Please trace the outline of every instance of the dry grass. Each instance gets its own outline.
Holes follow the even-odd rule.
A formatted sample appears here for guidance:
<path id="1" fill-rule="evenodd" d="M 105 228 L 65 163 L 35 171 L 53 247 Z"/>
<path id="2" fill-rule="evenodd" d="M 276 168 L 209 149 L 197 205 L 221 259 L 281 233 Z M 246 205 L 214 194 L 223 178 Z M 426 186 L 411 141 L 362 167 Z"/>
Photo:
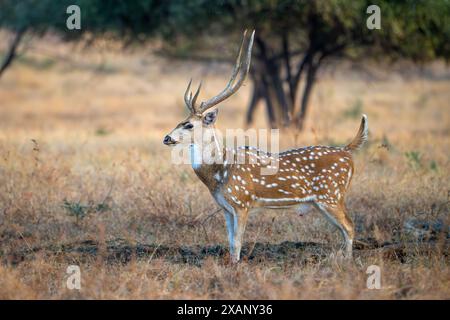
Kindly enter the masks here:
<path id="1" fill-rule="evenodd" d="M 182 94 L 189 76 L 205 80 L 204 96 L 212 95 L 224 85 L 230 69 L 226 66 L 169 62 L 140 52 L 120 53 L 92 50 L 80 52 L 72 47 L 48 39 L 43 43 L 33 43 L 34 50 L 21 59 L 0 81 L 0 298 L 110 298 L 114 299 L 159 298 L 315 299 L 320 298 L 360 299 L 365 298 L 399 299 L 450 298 L 450 269 L 448 257 L 450 138 L 450 71 L 438 63 L 421 72 L 403 73 L 379 70 L 370 78 L 346 65 L 322 73 L 315 89 L 307 129 L 296 140 L 293 132 L 282 132 L 283 147 L 314 144 L 345 143 L 355 134 L 362 111 L 368 114 L 370 127 L 370 144 L 356 156 L 356 174 L 346 203 L 357 224 L 357 237 L 375 243 L 391 242 L 395 248 L 356 247 L 354 264 L 344 263 L 333 253 L 340 237 L 317 212 L 301 219 L 292 212 L 269 211 L 251 217 L 245 236 L 244 261 L 237 266 L 228 266 L 226 251 L 227 242 L 223 217 L 218 213 L 202 224 L 191 223 L 196 215 L 215 211 L 217 206 L 189 167 L 170 165 L 170 151 L 161 144 L 162 136 L 183 117 Z M 248 87 L 224 104 L 220 111 L 219 128 L 236 128 L 243 124 L 244 107 L 250 91 Z M 424 236 L 426 248 L 403 224 L 412 217 L 429 221 L 442 221 L 444 232 L 429 232 Z M 82 272 L 82 291 L 70 291 L 65 286 L 66 268 L 70 264 L 79 264 Z M 382 290 L 366 289 L 366 268 L 374 263 L 382 269 Z M 254 126 L 265 127 L 262 111 Z M 54 58 L 54 54 L 70 57 L 70 62 Z M 68 212 L 83 214 L 78 219 Z"/>

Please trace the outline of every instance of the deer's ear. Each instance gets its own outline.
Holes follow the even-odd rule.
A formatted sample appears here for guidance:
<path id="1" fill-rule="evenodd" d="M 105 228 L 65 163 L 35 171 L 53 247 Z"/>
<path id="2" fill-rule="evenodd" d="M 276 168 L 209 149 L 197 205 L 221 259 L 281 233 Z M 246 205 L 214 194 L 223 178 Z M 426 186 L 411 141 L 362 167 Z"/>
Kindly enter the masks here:
<path id="1" fill-rule="evenodd" d="M 216 109 L 214 110 L 209 112 L 204 115 L 202 120 L 204 125 L 208 125 L 207 126 L 214 124 L 216 120 L 218 112 L 218 109 Z"/>

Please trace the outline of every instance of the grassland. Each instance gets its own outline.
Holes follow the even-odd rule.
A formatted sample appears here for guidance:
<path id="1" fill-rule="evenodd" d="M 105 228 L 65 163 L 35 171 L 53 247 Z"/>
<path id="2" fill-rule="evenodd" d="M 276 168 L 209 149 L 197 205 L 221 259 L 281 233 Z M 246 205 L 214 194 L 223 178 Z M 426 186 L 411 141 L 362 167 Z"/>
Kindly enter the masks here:
<path id="1" fill-rule="evenodd" d="M 356 173 L 346 202 L 356 224 L 358 243 L 354 249 L 354 263 L 343 263 L 335 254 L 341 236 L 316 212 L 301 218 L 293 212 L 268 211 L 251 217 L 245 236 L 244 260 L 236 267 L 228 264 L 225 224 L 221 213 L 209 215 L 218 209 L 216 204 L 188 165 L 175 166 L 170 163 L 170 150 L 162 145 L 162 138 L 185 114 L 182 97 L 188 78 L 205 79 L 204 97 L 214 94 L 225 84 L 230 70 L 227 65 L 169 61 L 142 50 L 127 52 L 116 51 L 97 43 L 83 50 L 50 38 L 33 44 L 0 81 L 0 298 L 88 299 L 189 298 L 283 299 L 363 298 L 398 299 L 450 298 L 449 226 L 450 190 L 450 69 L 439 62 L 419 70 L 405 63 L 376 68 L 366 65 L 367 72 L 347 63 L 333 62 L 319 75 L 305 131 L 299 134 L 288 129 L 281 132 L 283 148 L 315 144 L 340 144 L 349 141 L 358 128 L 360 112 L 369 116 L 370 142 L 356 157 Z M 219 129 L 242 127 L 250 84 L 219 108 Z M 66 267 L 71 264 L 80 265 L 82 275 L 82 290 L 66 289 Z M 374 264 L 380 266 L 382 289 L 368 291 L 366 268 Z M 253 126 L 266 126 L 262 108 Z M 411 221 L 424 223 L 424 228 L 408 226 Z"/>

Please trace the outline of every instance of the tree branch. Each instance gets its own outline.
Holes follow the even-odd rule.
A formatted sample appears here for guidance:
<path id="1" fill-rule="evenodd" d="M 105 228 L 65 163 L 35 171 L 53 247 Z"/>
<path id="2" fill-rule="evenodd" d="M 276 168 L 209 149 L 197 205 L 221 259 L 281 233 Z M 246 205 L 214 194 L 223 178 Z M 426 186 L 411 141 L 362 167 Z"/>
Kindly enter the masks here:
<path id="1" fill-rule="evenodd" d="M 295 95 L 296 87 L 294 82 L 293 81 L 291 67 L 289 48 L 289 42 L 288 35 L 287 33 L 283 33 L 282 38 L 282 44 L 284 61 L 287 75 L 287 80 L 289 87 L 289 96 L 291 101 L 290 108 L 291 106 L 291 111 L 292 113 L 294 107 L 295 101 Z"/>
<path id="2" fill-rule="evenodd" d="M 305 66 L 309 61 L 311 58 L 312 54 L 311 50 L 308 50 L 301 61 L 300 61 L 298 65 L 297 70 L 293 78 L 293 83 L 295 87 L 297 87 L 300 81 L 301 76 L 304 70 Z"/>
<path id="3" fill-rule="evenodd" d="M 26 31 L 26 27 L 24 27 L 17 30 L 11 43 L 0 67 L 0 77 L 11 64 L 16 56 L 17 52 L 17 49 Z"/>
<path id="4" fill-rule="evenodd" d="M 270 77 L 272 86 L 278 101 L 278 104 L 281 108 L 283 120 L 283 125 L 288 125 L 291 119 L 291 114 L 289 105 L 284 92 L 283 87 L 282 81 L 280 77 L 280 69 L 277 63 L 274 61 L 269 60 L 268 52 L 266 44 L 260 37 L 256 36 L 255 41 L 259 49 L 260 57 L 263 64 L 265 68 L 266 74 Z"/>

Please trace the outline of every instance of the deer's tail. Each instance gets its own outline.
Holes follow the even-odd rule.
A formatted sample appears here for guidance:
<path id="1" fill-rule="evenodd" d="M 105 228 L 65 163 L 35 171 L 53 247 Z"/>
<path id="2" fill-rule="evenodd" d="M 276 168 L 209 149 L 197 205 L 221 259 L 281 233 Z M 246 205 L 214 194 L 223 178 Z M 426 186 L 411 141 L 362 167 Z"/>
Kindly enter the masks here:
<path id="1" fill-rule="evenodd" d="M 349 144 L 344 147 L 344 149 L 351 152 L 357 150 L 367 141 L 368 137 L 368 124 L 367 115 L 363 114 L 358 132 L 354 138 Z"/>

